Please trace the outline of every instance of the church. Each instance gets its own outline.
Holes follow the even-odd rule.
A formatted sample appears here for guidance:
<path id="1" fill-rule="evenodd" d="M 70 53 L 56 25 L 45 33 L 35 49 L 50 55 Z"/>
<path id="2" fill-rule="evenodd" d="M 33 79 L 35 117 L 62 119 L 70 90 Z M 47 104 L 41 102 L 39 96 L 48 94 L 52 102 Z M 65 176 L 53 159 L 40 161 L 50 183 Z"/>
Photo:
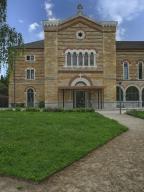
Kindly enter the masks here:
<path id="1" fill-rule="evenodd" d="M 144 42 L 140 41 L 116 41 L 117 22 L 113 21 L 100 21 L 94 20 L 84 15 L 83 10 L 83 6 L 79 3 L 76 13 L 73 17 L 63 20 L 49 20 L 43 21 L 44 35 L 44 40 L 34 42 L 25 44 L 24 56 L 19 56 L 16 60 L 13 74 L 11 75 L 9 87 L 9 106 L 17 105 L 15 106 L 36 107 L 42 104 L 46 107 L 55 108 L 66 108 L 64 109 L 81 108 L 108 109 L 114 109 L 118 107 L 120 102 L 123 106 L 121 107 L 130 108 L 144 107 Z"/>

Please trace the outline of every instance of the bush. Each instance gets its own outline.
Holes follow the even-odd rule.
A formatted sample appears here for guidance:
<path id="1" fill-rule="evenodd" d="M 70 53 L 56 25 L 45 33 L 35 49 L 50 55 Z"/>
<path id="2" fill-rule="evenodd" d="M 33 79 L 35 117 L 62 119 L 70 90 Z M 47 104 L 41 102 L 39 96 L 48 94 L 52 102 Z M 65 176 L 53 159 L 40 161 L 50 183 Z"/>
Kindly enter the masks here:
<path id="1" fill-rule="evenodd" d="M 90 108 L 81 108 L 69 109 L 55 108 L 44 108 L 43 111 L 46 112 L 94 112 L 94 109 Z"/>
<path id="2" fill-rule="evenodd" d="M 16 103 L 16 107 L 21 108 L 21 107 L 25 107 L 25 104 L 23 103 Z"/>
<path id="3" fill-rule="evenodd" d="M 61 108 L 45 108 L 44 107 L 43 112 L 63 112 L 65 110 Z"/>
<path id="4" fill-rule="evenodd" d="M 26 107 L 26 112 L 40 112 L 41 111 L 40 108 L 38 108 L 28 107 L 27 109 Z"/>
<path id="5" fill-rule="evenodd" d="M 40 101 L 38 105 L 40 109 L 41 108 L 44 108 L 45 106 L 45 102 L 44 101 Z"/>

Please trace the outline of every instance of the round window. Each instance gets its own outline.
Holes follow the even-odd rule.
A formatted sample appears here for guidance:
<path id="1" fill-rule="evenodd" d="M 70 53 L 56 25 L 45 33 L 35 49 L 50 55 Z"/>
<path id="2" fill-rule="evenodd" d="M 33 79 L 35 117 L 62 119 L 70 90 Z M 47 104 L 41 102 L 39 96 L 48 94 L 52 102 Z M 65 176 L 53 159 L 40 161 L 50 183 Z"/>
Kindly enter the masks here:
<path id="1" fill-rule="evenodd" d="M 85 37 L 85 32 L 83 31 L 77 31 L 76 34 L 76 38 L 81 40 L 82 39 L 86 38 Z"/>

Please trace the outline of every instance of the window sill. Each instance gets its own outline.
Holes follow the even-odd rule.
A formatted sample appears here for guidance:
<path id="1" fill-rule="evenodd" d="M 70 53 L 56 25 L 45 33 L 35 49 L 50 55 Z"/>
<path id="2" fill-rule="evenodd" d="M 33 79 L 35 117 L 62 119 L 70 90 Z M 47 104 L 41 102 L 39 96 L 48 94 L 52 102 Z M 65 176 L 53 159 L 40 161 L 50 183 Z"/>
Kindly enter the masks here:
<path id="1" fill-rule="evenodd" d="M 95 67 L 63 67 L 57 71 L 60 72 L 98 72 L 102 73 L 104 71 L 102 69 L 98 69 L 96 65 Z"/>

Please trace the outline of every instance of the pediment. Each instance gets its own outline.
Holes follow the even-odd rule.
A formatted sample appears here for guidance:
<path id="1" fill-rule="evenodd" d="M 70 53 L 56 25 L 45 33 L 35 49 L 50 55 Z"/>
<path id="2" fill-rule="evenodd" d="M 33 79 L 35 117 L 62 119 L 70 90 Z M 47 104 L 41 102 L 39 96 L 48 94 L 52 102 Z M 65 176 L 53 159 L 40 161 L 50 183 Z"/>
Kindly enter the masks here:
<path id="1" fill-rule="evenodd" d="M 103 26 L 102 25 L 98 23 L 93 20 L 91 20 L 91 19 L 84 16 L 78 16 L 74 17 L 64 21 L 60 24 L 59 23 L 58 30 L 62 30 L 73 26 L 82 23 L 80 24 L 86 25 L 91 28 L 95 29 L 99 31 L 102 31 L 103 30 Z"/>

